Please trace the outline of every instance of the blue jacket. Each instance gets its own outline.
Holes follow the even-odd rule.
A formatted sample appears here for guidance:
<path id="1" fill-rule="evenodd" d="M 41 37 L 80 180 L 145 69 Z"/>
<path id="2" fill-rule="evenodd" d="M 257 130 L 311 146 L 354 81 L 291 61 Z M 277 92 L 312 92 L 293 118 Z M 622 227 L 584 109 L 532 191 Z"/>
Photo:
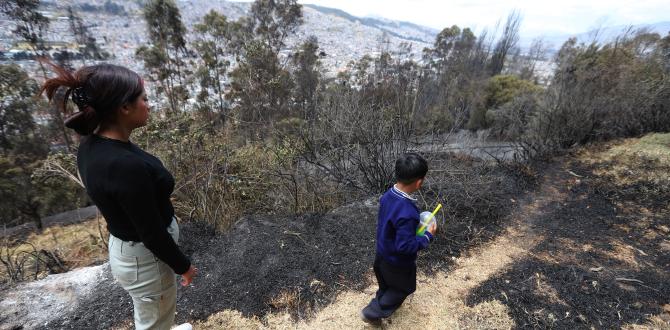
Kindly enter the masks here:
<path id="1" fill-rule="evenodd" d="M 427 231 L 424 236 L 417 236 L 416 231 L 419 225 L 419 210 L 410 196 L 394 187 L 392 187 L 380 198 L 380 206 L 378 215 L 377 236 L 377 253 L 387 262 L 397 266 L 415 266 L 418 251 L 426 248 L 434 237 Z"/>

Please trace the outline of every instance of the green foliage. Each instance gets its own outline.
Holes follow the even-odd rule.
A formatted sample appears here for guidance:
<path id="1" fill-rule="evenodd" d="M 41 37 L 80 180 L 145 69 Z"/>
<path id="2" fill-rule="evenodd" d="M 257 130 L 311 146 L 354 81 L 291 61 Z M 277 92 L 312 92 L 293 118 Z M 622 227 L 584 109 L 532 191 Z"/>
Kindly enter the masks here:
<path id="1" fill-rule="evenodd" d="M 572 116 L 576 125 L 578 120 L 582 124 L 572 127 L 576 139 L 567 139 L 564 143 L 572 143 L 597 136 L 605 137 L 638 135 L 650 130 L 662 130 L 670 128 L 670 115 L 668 115 L 668 90 L 670 79 L 663 72 L 664 60 L 659 36 L 654 34 L 640 34 L 632 36 L 624 36 L 615 42 L 601 46 L 597 45 L 576 45 L 572 43 L 566 43 L 558 56 L 558 67 L 553 84 L 564 96 L 557 100 L 557 105 L 566 116 Z"/>
<path id="2" fill-rule="evenodd" d="M 451 122 L 449 126 L 453 129 L 463 128 L 471 117 L 476 117 L 483 101 L 483 87 L 488 76 L 486 65 L 488 58 L 488 47 L 485 43 L 485 34 L 477 38 L 469 28 L 462 29 L 455 25 L 442 31 L 436 38 L 433 48 L 424 49 L 424 60 L 429 68 L 436 73 L 426 75 L 421 89 L 420 110 L 428 116 L 435 116 L 446 119 Z M 448 112 L 445 114 L 436 114 L 437 109 Z"/>
<path id="3" fill-rule="evenodd" d="M 491 77 L 486 88 L 486 98 L 485 105 L 487 109 L 495 109 L 504 104 L 511 101 L 513 98 L 522 93 L 529 93 L 542 91 L 540 87 L 528 80 L 524 80 L 514 75 L 496 75 L 498 76 Z"/>
<path id="4" fill-rule="evenodd" d="M 289 115 L 289 100 L 293 83 L 289 72 L 282 67 L 276 54 L 263 43 L 257 40 L 252 40 L 245 46 L 244 59 L 239 62 L 237 67 L 231 73 L 231 91 L 228 96 L 236 105 L 236 114 L 243 126 L 256 132 L 248 136 L 253 139 L 264 136 L 262 128 L 275 120 Z"/>
<path id="5" fill-rule="evenodd" d="M 431 132 L 440 133 L 446 133 L 451 131 L 454 127 L 454 120 L 450 112 L 437 105 L 431 107 L 423 117 L 418 128 L 419 128 L 420 132 L 427 133 Z"/>
<path id="6" fill-rule="evenodd" d="M 465 64 L 474 55 L 472 52 L 477 45 L 477 38 L 469 28 L 460 29 L 457 25 L 453 26 L 442 30 L 437 36 L 432 49 L 424 49 L 424 56 L 429 60 L 430 66 L 436 68 L 438 74 L 444 74 L 446 71 Z"/>
<path id="7" fill-rule="evenodd" d="M 147 46 L 141 46 L 136 51 L 136 57 L 144 62 L 144 67 L 148 72 L 152 81 L 157 82 L 159 86 L 158 92 L 167 96 L 169 113 L 173 114 L 184 109 L 185 102 L 188 97 L 188 92 L 185 86 L 188 71 L 185 66 L 184 59 L 186 55 L 186 29 L 181 20 L 179 9 L 173 0 L 150 0 L 145 4 L 143 13 L 151 43 Z"/>
<path id="8" fill-rule="evenodd" d="M 29 221 L 35 222 L 39 226 L 41 217 L 77 207 L 85 202 L 84 190 L 67 180 L 59 177 L 35 177 L 34 174 L 41 168 L 48 151 L 48 143 L 44 138 L 49 128 L 34 122 L 33 115 L 42 112 L 46 106 L 43 100 L 35 97 L 39 89 L 37 83 L 32 79 L 17 65 L 0 65 L 0 220 L 2 224 L 18 224 Z"/>
<path id="9" fill-rule="evenodd" d="M 307 121 L 301 118 L 291 117 L 282 119 L 276 123 L 275 127 L 274 136 L 276 141 L 286 140 L 293 139 L 299 139 L 304 133 L 307 128 Z"/>
<path id="10" fill-rule="evenodd" d="M 39 214 L 43 217 L 79 208 L 90 205 L 90 202 L 84 188 L 68 177 L 60 176 L 37 177 L 35 174 L 39 172 L 39 168 L 33 168 L 32 175 L 33 185 L 38 193 L 39 209 Z M 43 165 L 43 161 L 38 164 Z"/>
<path id="11" fill-rule="evenodd" d="M 225 119 L 228 114 L 228 105 L 224 97 L 225 92 L 223 83 L 230 65 L 229 56 L 233 55 L 231 47 L 235 42 L 235 33 L 241 29 L 238 22 L 228 22 L 226 17 L 213 10 L 203 17 L 202 23 L 195 25 L 195 31 L 199 33 L 199 37 L 194 46 L 201 61 L 195 73 L 200 85 L 200 91 L 197 96 L 197 109 L 203 113 L 209 121 L 225 123 Z"/>
<path id="12" fill-rule="evenodd" d="M 483 107 L 476 107 L 470 114 L 467 126 L 468 129 L 473 131 L 486 128 L 491 124 L 487 119 L 491 117 L 487 115 L 487 109 Z"/>
<path id="13" fill-rule="evenodd" d="M 301 6 L 294 0 L 271 1 L 267 0 L 258 0 L 252 5 L 250 16 L 247 20 L 242 20 L 237 33 L 244 41 L 236 51 L 238 63 L 237 67 L 230 73 L 231 83 L 231 91 L 227 97 L 236 105 L 235 109 L 240 123 L 248 132 L 248 138 L 256 139 L 265 135 L 263 128 L 273 121 L 290 115 L 290 97 L 294 84 L 289 71 L 279 60 L 279 52 L 284 45 L 285 38 L 295 30 L 302 22 Z"/>
<path id="14" fill-rule="evenodd" d="M 25 157 L 15 156 L 4 156 L 0 158 L 0 211 L 0 223 L 5 224 L 15 225 L 27 222 L 34 222 L 40 226 L 40 215 L 39 211 L 40 205 L 39 196 L 37 192 L 37 188 L 31 179 L 31 171 L 38 167 L 37 161 L 31 160 Z"/>
<path id="15" fill-rule="evenodd" d="M 382 47 L 379 57 L 366 56 L 352 63 L 333 80 L 322 76 L 318 40 L 310 36 L 284 57 L 285 41 L 303 21 L 300 5 L 294 0 L 256 0 L 251 6 L 250 16 L 233 21 L 213 10 L 194 26 L 194 43 L 187 46 L 186 31 L 177 6 L 173 0 L 145 0 L 144 14 L 150 42 L 136 51 L 167 107 L 169 116 L 158 116 L 132 139 L 161 158 L 176 178 L 175 205 L 178 214 L 226 228 L 244 214 L 258 212 L 274 213 L 316 211 L 335 206 L 354 190 L 367 194 L 384 190 L 393 179 L 392 163 L 398 155 L 416 147 L 428 134 L 439 139 L 456 129 L 490 129 L 494 137 L 516 142 L 530 154 L 538 154 L 594 139 L 641 134 L 650 131 L 670 129 L 670 35 L 664 38 L 651 34 L 624 37 L 608 45 L 577 45 L 574 40 L 565 44 L 557 56 L 558 69 L 550 85 L 543 89 L 532 83 L 535 60 L 541 58 L 541 47 L 511 68 L 506 58 L 522 56 L 516 48 L 520 16 L 512 12 L 498 40 L 455 25 L 440 31 L 432 47 L 424 50 L 424 65 L 411 60 L 410 52 L 392 54 Z M 33 116 L 42 106 L 33 96 L 37 85 L 17 67 L 0 66 L 0 128 L 2 209 L 21 204 L 7 214 L 3 221 L 34 218 L 59 209 L 59 200 L 73 205 L 82 202 L 72 154 L 46 154 L 45 127 L 33 123 Z M 16 11 L 24 2 L 2 2 L 1 9 L 23 23 L 18 25 L 35 33 L 25 36 L 39 42 L 42 18 Z M 73 33 L 80 44 L 95 46 L 79 18 L 71 11 Z M 186 87 L 194 81 L 198 84 L 195 104 L 191 107 Z M 59 120 L 49 127 L 57 132 Z"/>
<path id="16" fill-rule="evenodd" d="M 0 223 L 7 224 L 16 221 L 20 223 L 27 221 L 33 221 L 39 224 L 39 202 L 35 188 L 31 179 L 32 170 L 38 166 L 39 158 L 46 154 L 45 145 L 37 133 L 38 128 L 33 120 L 32 113 L 39 109 L 40 105 L 37 99 L 33 98 L 38 88 L 36 81 L 28 78 L 27 74 L 16 65 L 0 65 L 0 185 L 1 189 L 0 204 Z"/>
<path id="17" fill-rule="evenodd" d="M 17 154 L 30 154 L 38 156 L 45 154 L 44 143 L 39 137 L 39 129 L 33 120 L 33 114 L 38 113 L 45 105 L 41 100 L 34 97 L 39 89 L 37 82 L 29 77 L 18 65 L 0 65 L 0 151 L 4 154 L 12 153 Z"/>
<path id="18" fill-rule="evenodd" d="M 87 200 L 84 190 L 73 182 L 57 176 L 45 177 L 38 177 L 34 175 L 42 166 L 43 160 L 30 155 L 8 155 L 0 157 L 0 224 L 15 225 L 33 221 L 40 229 L 42 217 L 80 207 L 86 204 Z"/>
<path id="19" fill-rule="evenodd" d="M 273 53 L 277 54 L 285 44 L 286 37 L 295 32 L 298 26 L 303 23 L 302 12 L 302 6 L 298 4 L 296 0 L 255 0 L 251 7 L 249 20 L 247 20 L 249 31 L 253 31 L 254 35 L 260 38 L 266 47 L 268 47 Z"/>
<path id="20" fill-rule="evenodd" d="M 602 45 L 594 43 L 588 44 L 578 44 L 574 38 L 563 45 L 556 58 L 557 68 L 551 84 L 543 94 L 536 112 L 532 116 L 521 140 L 531 156 L 550 154 L 559 149 L 591 141 L 640 135 L 649 132 L 670 130 L 670 80 L 665 72 L 668 64 L 668 58 L 665 54 L 663 40 L 657 34 L 640 33 L 624 34 L 612 42 Z"/>
<path id="21" fill-rule="evenodd" d="M 45 43 L 44 36 L 50 23 L 49 19 L 40 13 L 39 8 L 40 4 L 40 0 L 10 0 L 0 2 L 0 12 L 10 18 L 15 25 L 14 33 L 30 45 L 32 51 L 37 57 L 46 58 L 50 58 Z M 51 119 L 53 124 L 59 127 L 61 142 L 65 143 L 69 150 L 71 146 L 71 139 L 68 135 L 65 128 L 61 112 L 55 107 L 50 107 L 49 110 Z M 44 78 L 47 79 L 47 71 L 41 61 L 38 64 Z M 61 52 L 60 60 L 66 60 L 69 53 Z"/>
<path id="22" fill-rule="evenodd" d="M 491 134 L 493 137 L 507 141 L 517 141 L 523 137 L 534 116 L 536 116 L 542 107 L 541 100 L 542 95 L 540 90 L 530 89 L 516 95 L 509 101 L 504 103 L 494 110 L 488 110 L 486 114 L 486 120 L 491 126 Z"/>
<path id="23" fill-rule="evenodd" d="M 515 46 L 518 41 L 518 32 L 521 20 L 518 12 L 511 12 L 507 19 L 502 34 L 491 51 L 491 45 L 485 31 L 477 38 L 469 28 L 462 29 L 455 25 L 444 29 L 437 35 L 433 48 L 424 49 L 424 59 L 430 68 L 436 72 L 436 76 L 428 75 L 425 88 L 432 99 L 427 100 L 424 111 L 431 116 L 435 116 L 435 110 L 440 109 L 449 113 L 438 117 L 450 119 L 452 128 L 467 128 L 473 130 L 486 128 L 491 124 L 486 114 L 492 100 L 483 91 L 489 83 L 488 80 L 490 76 L 499 74 L 503 69 L 509 53 Z M 505 101 L 509 101 L 512 97 L 508 96 Z"/>
<path id="24" fill-rule="evenodd" d="M 319 47 L 316 37 L 311 37 L 301 45 L 291 59 L 294 67 L 293 75 L 295 81 L 295 85 L 293 93 L 293 98 L 297 112 L 301 114 L 304 119 L 312 123 L 317 118 L 315 113 L 317 104 L 318 92 L 321 76 L 320 71 L 320 62 L 318 53 Z"/>
<path id="25" fill-rule="evenodd" d="M 510 116 L 518 117 L 522 114 L 517 112 L 513 114 L 508 112 L 516 110 L 508 107 L 504 110 L 504 114 L 500 113 L 496 113 L 499 107 L 503 106 L 515 99 L 518 95 L 538 93 L 543 89 L 532 82 L 522 79 L 515 75 L 497 75 L 489 79 L 485 91 L 485 96 L 484 105 L 472 112 L 468 124 L 468 128 L 472 130 L 488 128 L 492 125 L 496 125 L 498 131 L 504 130 L 500 125 L 511 125 L 512 120 Z M 504 134 L 500 131 L 498 136 L 518 136 L 521 128 L 515 126 L 508 128 L 516 133 Z M 525 124 L 527 120 L 524 114 L 523 119 L 516 118 Z M 518 103 L 512 106 L 521 106 L 521 110 L 526 108 Z M 494 122 L 499 119 L 499 123 Z"/>

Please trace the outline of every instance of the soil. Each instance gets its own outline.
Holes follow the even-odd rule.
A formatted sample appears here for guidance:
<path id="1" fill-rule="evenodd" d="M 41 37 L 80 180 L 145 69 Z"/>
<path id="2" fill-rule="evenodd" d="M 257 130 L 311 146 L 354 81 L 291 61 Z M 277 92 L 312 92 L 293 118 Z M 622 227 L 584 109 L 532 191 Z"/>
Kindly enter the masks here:
<path id="1" fill-rule="evenodd" d="M 618 187 L 608 178 L 598 177 L 592 173 L 596 170 L 575 160 L 567 163 L 554 182 L 567 195 L 564 200 L 550 205 L 544 210 L 542 219 L 533 226 L 530 236 L 541 238 L 524 257 L 519 258 L 504 271 L 490 278 L 468 293 L 467 300 L 470 306 L 486 301 L 499 300 L 509 308 L 517 328 L 546 328 L 571 329 L 596 327 L 605 329 L 620 328 L 628 324 L 645 324 L 653 316 L 660 316 L 666 322 L 670 321 L 670 314 L 662 311 L 670 301 L 670 243 L 667 239 L 670 216 L 662 207 L 667 207 L 667 199 L 661 202 L 657 199 L 645 200 L 638 194 L 607 194 L 612 191 L 625 192 L 631 189 Z M 634 200 L 635 208 L 621 207 Z"/>
<path id="2" fill-rule="evenodd" d="M 199 223 L 182 224 L 180 240 L 185 253 L 191 256 L 192 261 L 199 271 L 198 277 L 190 287 L 178 289 L 177 322 L 203 318 L 217 311 L 225 309 L 237 309 L 245 315 L 261 315 L 272 310 L 283 310 L 290 306 L 295 316 L 299 317 L 328 303 L 335 293 L 344 288 L 359 290 L 369 285 L 368 281 L 361 281 L 361 274 L 365 274 L 372 265 L 377 206 L 373 199 L 339 208 L 325 215 L 306 215 L 298 218 L 286 217 L 257 216 L 241 219 L 226 235 L 215 235 L 211 229 Z M 132 304 L 128 295 L 113 282 L 108 276 L 86 302 L 82 303 L 76 312 L 49 324 L 46 328 L 105 328 L 125 322 L 132 317 Z M 295 295 L 297 300 L 283 302 L 273 298 L 286 293 Z"/>

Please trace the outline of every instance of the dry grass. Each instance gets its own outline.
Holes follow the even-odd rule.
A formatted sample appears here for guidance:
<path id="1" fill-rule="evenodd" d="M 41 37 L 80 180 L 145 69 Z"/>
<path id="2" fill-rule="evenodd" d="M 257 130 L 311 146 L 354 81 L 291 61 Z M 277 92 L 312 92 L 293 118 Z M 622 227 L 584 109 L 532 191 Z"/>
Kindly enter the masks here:
<path id="1" fill-rule="evenodd" d="M 227 310 L 215 314 L 209 317 L 205 322 L 201 322 L 194 324 L 194 329 L 260 329 L 264 328 L 263 322 L 256 318 L 245 318 L 239 311 L 233 311 Z"/>
<path id="2" fill-rule="evenodd" d="M 652 316 L 642 324 L 630 324 L 621 328 L 627 330 L 670 330 L 670 313 L 666 312 L 665 314 L 657 315 Z"/>
<path id="3" fill-rule="evenodd" d="M 3 253 L 8 248 L 12 249 L 14 258 L 24 252 L 31 253 L 29 252 L 44 250 L 56 253 L 64 262 L 66 267 L 70 269 L 87 266 L 107 260 L 107 245 L 108 233 L 106 229 L 104 219 L 99 218 L 80 223 L 61 226 L 55 226 L 49 227 L 38 233 L 31 233 L 26 239 L 19 241 L 7 241 L 3 242 Z M 4 281 L 8 279 L 6 270 L 1 265 L 0 274 L 0 281 Z M 43 272 L 37 276 L 42 277 L 47 274 Z"/>
<path id="4" fill-rule="evenodd" d="M 108 259 L 107 246 L 108 234 L 104 218 L 97 218 L 82 223 L 63 226 L 55 226 L 47 228 L 41 233 L 32 233 L 26 240 L 39 249 L 56 250 L 60 252 L 62 257 L 70 268 L 75 268 L 87 266 Z"/>
<path id="5" fill-rule="evenodd" d="M 434 277 L 420 276 L 418 289 L 392 317 L 384 323 L 384 329 L 412 329 L 416 328 L 435 329 L 510 329 L 515 325 L 509 314 L 507 307 L 499 301 L 489 301 L 470 307 L 464 303 L 461 291 L 470 286 L 461 279 L 448 277 L 446 273 L 437 273 Z M 206 320 L 195 324 L 195 329 L 370 329 L 359 318 L 360 309 L 366 305 L 374 294 L 375 287 L 370 287 L 362 292 L 346 291 L 341 293 L 336 300 L 308 320 L 294 321 L 287 312 L 269 314 L 262 319 L 245 317 L 238 312 L 227 310 L 214 314 Z"/>
<path id="6" fill-rule="evenodd" d="M 280 310 L 284 310 L 288 312 L 298 309 L 300 304 L 300 292 L 299 288 L 288 288 L 283 290 L 276 296 L 269 300 L 269 304 L 273 307 Z"/>
<path id="7" fill-rule="evenodd" d="M 670 180 L 670 174 L 666 171 L 670 163 L 670 133 L 663 134 L 655 133 L 640 138 L 628 139 L 608 144 L 607 150 L 589 149 L 583 149 L 578 155 L 579 160 L 587 164 L 610 164 L 610 166 L 599 166 L 595 174 L 602 176 L 612 176 L 620 186 L 642 181 L 656 182 Z M 662 166 L 650 166 L 656 164 Z"/>

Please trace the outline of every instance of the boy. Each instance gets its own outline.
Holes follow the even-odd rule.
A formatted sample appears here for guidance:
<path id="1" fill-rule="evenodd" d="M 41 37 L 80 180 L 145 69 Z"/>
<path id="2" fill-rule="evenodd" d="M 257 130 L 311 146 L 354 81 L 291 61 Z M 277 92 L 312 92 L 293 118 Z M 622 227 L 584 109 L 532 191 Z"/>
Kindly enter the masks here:
<path id="1" fill-rule="evenodd" d="M 397 183 L 381 197 L 378 217 L 376 255 L 373 268 L 378 282 L 379 287 L 375 297 L 361 312 L 362 321 L 375 325 L 381 325 L 381 320 L 390 316 L 416 288 L 416 260 L 418 251 L 426 248 L 432 240 L 437 228 L 435 222 L 428 229 L 424 236 L 417 236 L 416 232 L 419 225 L 419 210 L 414 203 L 415 199 L 409 195 L 421 188 L 428 169 L 427 162 L 419 154 L 409 153 L 400 157 L 395 164 L 395 172 Z"/>

